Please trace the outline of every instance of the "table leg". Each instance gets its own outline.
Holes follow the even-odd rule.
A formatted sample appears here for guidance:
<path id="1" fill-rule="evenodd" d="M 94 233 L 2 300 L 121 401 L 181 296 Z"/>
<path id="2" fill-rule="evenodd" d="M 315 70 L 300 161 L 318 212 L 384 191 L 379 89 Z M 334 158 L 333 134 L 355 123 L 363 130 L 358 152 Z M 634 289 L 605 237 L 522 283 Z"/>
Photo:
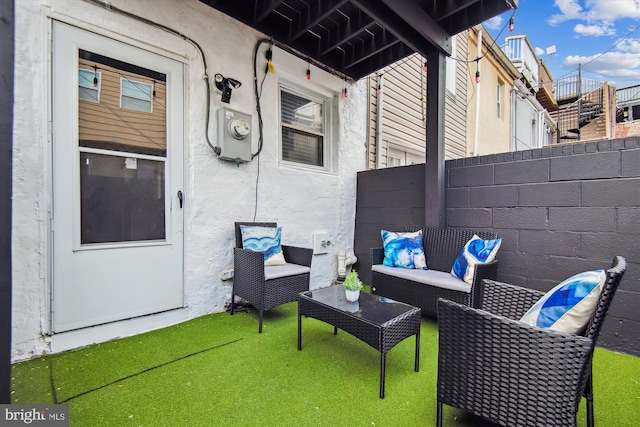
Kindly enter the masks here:
<path id="1" fill-rule="evenodd" d="M 334 335 L 337 335 L 338 331 L 338 330 L 337 326 L 334 326 Z"/>
<path id="2" fill-rule="evenodd" d="M 418 331 L 418 333 L 416 335 L 416 340 L 415 359 L 415 372 L 418 372 L 419 370 L 419 364 L 420 336 L 420 331 Z"/>
<path id="3" fill-rule="evenodd" d="M 298 307 L 298 335 L 297 339 L 298 339 L 297 343 L 297 347 L 299 351 L 300 351 L 302 347 L 301 344 L 301 317 L 300 310 Z"/>
<path id="4" fill-rule="evenodd" d="M 381 352 L 380 374 L 380 399 L 384 398 L 385 390 L 385 376 L 386 358 L 386 354 L 385 352 Z"/>

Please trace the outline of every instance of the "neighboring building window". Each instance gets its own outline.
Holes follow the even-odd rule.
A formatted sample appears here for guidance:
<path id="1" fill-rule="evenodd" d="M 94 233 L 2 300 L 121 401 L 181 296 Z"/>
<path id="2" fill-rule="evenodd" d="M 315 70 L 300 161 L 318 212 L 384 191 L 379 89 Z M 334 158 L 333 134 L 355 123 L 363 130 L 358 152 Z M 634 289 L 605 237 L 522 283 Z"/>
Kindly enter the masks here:
<path id="1" fill-rule="evenodd" d="M 387 161 L 387 167 L 393 167 L 402 166 L 402 162 L 400 158 L 396 157 L 388 156 Z"/>
<path id="2" fill-rule="evenodd" d="M 78 83 L 79 89 L 79 99 L 97 103 L 100 103 L 100 85 L 102 80 L 101 73 L 93 70 L 79 69 Z M 94 79 L 97 79 L 97 85 L 94 86 Z"/>
<path id="3" fill-rule="evenodd" d="M 152 92 L 153 90 L 152 85 L 123 78 L 121 81 L 121 108 L 143 112 L 152 113 Z"/>
<path id="4" fill-rule="evenodd" d="M 453 36 L 451 39 L 452 45 L 452 52 L 451 56 L 446 58 L 445 64 L 446 64 L 445 86 L 448 91 L 455 97 L 456 91 L 457 63 L 457 36 Z"/>
<path id="5" fill-rule="evenodd" d="M 328 127 L 331 107 L 328 98 L 300 89 L 294 89 L 281 85 L 280 92 L 281 122 L 281 161 L 321 168 L 326 170 L 330 169 L 329 160 L 330 153 L 329 132 Z"/>
<path id="6" fill-rule="evenodd" d="M 503 114 L 502 115 L 503 101 L 504 83 L 499 80 L 497 84 L 496 96 L 497 98 L 497 118 L 502 118 Z"/>
<path id="7" fill-rule="evenodd" d="M 417 154 L 408 151 L 400 147 L 396 146 L 396 148 L 389 148 L 387 156 L 387 167 L 394 167 L 408 165 L 413 165 L 418 164 L 425 163 L 425 154 Z"/>

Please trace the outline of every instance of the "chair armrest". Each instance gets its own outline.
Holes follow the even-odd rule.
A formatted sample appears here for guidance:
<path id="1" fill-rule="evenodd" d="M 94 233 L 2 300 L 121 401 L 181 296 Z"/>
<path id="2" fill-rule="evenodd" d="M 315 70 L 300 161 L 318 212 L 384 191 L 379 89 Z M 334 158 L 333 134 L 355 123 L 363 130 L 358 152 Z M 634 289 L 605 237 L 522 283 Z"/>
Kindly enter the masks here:
<path id="1" fill-rule="evenodd" d="M 575 419 L 575 412 L 589 372 L 589 363 L 593 349 L 593 341 L 586 337 L 556 332 L 536 327 L 440 298 L 437 307 L 438 329 L 438 402 L 462 408 L 472 408 L 476 414 L 487 417 L 495 416 L 495 404 L 501 403 L 501 417 L 506 412 L 506 418 L 501 418 L 502 422 L 513 425 L 513 420 L 518 419 L 518 425 L 532 425 L 536 423 L 521 417 L 546 417 L 549 425 L 571 425 L 556 420 Z"/>
<path id="2" fill-rule="evenodd" d="M 479 304 L 474 307 L 482 309 L 491 313 L 515 320 L 519 320 L 545 293 L 537 290 L 509 284 L 492 280 L 485 280 L 480 282 L 475 290 L 474 296 Z"/>
<path id="3" fill-rule="evenodd" d="M 470 305 L 477 308 L 481 308 L 481 292 L 478 291 L 478 289 L 482 283 L 483 279 L 488 279 L 495 280 L 497 277 L 498 264 L 498 260 L 493 260 L 492 262 L 481 264 L 477 264 L 475 269 L 474 276 L 472 280 L 471 297 Z"/>
<path id="4" fill-rule="evenodd" d="M 371 248 L 370 251 L 371 265 L 373 265 L 382 264 L 384 259 L 384 252 L 383 248 Z"/>
<path id="5" fill-rule="evenodd" d="M 291 263 L 304 266 L 311 267 L 311 264 L 313 256 L 313 250 L 309 248 L 296 247 L 296 246 L 281 245 L 283 252 L 284 257 L 287 263 Z"/>
<path id="6" fill-rule="evenodd" d="M 264 254 L 261 252 L 252 251 L 239 248 L 234 248 L 234 284 L 241 283 L 249 283 L 256 284 L 265 282 L 264 269 Z"/>

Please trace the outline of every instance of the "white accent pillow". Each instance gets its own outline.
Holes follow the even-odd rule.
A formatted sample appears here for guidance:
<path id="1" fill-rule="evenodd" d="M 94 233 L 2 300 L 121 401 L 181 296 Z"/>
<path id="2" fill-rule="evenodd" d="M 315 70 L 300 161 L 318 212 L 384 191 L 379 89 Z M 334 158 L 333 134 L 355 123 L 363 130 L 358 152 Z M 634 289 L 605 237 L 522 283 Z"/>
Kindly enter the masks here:
<path id="1" fill-rule="evenodd" d="M 526 314 L 520 320 L 532 326 L 547 328 L 555 331 L 576 334 L 583 332 L 594 313 L 602 290 L 607 278 L 605 270 L 598 270 L 579 273 L 563 281 L 548 292 L 530 308 Z"/>
<path id="2" fill-rule="evenodd" d="M 281 227 L 248 226 L 240 225 L 241 230 L 243 249 L 260 252 L 264 252 L 265 266 L 282 265 L 286 264 L 281 245 Z"/>

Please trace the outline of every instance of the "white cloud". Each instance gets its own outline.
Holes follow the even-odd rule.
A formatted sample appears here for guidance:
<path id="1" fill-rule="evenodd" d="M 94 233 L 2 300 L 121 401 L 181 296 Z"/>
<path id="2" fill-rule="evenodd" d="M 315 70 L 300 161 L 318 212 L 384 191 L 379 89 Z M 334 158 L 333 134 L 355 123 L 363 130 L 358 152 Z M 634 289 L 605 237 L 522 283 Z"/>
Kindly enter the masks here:
<path id="1" fill-rule="evenodd" d="M 583 19 L 583 11 L 581 6 L 578 0 L 555 0 L 555 6 L 559 8 L 561 13 L 552 15 L 546 22 L 553 26 L 571 19 Z"/>
<path id="2" fill-rule="evenodd" d="M 604 54 L 586 56 L 576 55 L 572 55 L 565 58 L 563 65 L 568 68 L 577 68 L 582 63 L 584 73 L 594 73 L 601 76 L 600 80 L 608 81 L 621 80 L 640 80 L 640 53 L 620 52 L 608 52 Z"/>
<path id="3" fill-rule="evenodd" d="M 488 29 L 493 30 L 497 30 L 501 28 L 502 27 L 503 19 L 500 15 L 490 19 L 484 22 L 483 25 Z"/>
<path id="4" fill-rule="evenodd" d="M 611 36 L 615 35 L 615 29 L 605 24 L 599 25 L 589 25 L 577 24 L 574 28 L 574 32 L 579 35 L 586 36 L 593 36 L 597 37 L 602 36 Z"/>
<path id="5" fill-rule="evenodd" d="M 600 35 L 598 34 L 588 34 L 592 30 L 590 26 L 597 26 L 605 28 L 609 28 L 617 19 L 629 18 L 633 19 L 640 18 L 640 0 L 555 0 L 554 4 L 561 12 L 553 15 L 551 15 L 546 22 L 553 26 L 572 20 L 584 21 L 586 23 L 583 27 L 587 33 L 581 35 Z"/>
<path id="6" fill-rule="evenodd" d="M 540 57 L 544 55 L 545 54 L 545 50 L 539 47 L 535 47 L 534 50 L 535 53 L 537 57 Z"/>
<path id="7" fill-rule="evenodd" d="M 617 46 L 616 45 L 618 51 L 640 54 L 640 39 L 635 39 L 629 38 L 631 39 L 627 39 L 619 40 Z"/>
<path id="8" fill-rule="evenodd" d="M 586 10 L 586 16 L 588 21 L 612 22 L 618 19 L 629 18 L 640 18 L 640 0 L 586 0 L 585 4 Z"/>

